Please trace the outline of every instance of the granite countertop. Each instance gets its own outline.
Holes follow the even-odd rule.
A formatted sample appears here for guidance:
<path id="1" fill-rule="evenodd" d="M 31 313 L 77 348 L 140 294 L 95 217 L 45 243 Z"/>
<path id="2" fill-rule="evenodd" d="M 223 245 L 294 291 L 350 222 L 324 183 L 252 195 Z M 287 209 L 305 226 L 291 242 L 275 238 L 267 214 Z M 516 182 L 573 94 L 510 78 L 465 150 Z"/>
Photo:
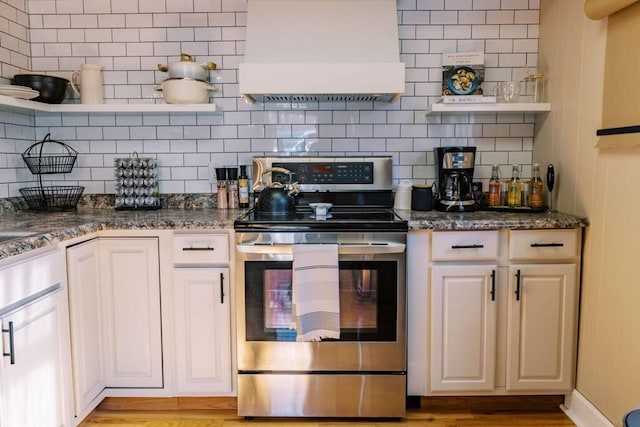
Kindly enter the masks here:
<path id="1" fill-rule="evenodd" d="M 102 230 L 196 230 L 231 229 L 236 218 L 246 211 L 242 210 L 218 210 L 214 208 L 206 208 L 184 209 L 170 208 L 151 211 L 117 211 L 112 208 L 89 208 L 81 207 L 75 212 L 54 212 L 50 213 L 24 212 L 0 215 L 0 259 L 2 259 Z M 412 211 L 398 211 L 399 216 L 408 221 L 410 229 L 458 230 L 517 229 L 537 229 L 578 228 L 588 226 L 588 221 L 584 218 L 558 212 L 548 213 L 525 214 L 496 212 L 448 213 L 433 211 L 422 212 Z M 15 239 L 7 240 L 11 236 L 18 235 Z"/>

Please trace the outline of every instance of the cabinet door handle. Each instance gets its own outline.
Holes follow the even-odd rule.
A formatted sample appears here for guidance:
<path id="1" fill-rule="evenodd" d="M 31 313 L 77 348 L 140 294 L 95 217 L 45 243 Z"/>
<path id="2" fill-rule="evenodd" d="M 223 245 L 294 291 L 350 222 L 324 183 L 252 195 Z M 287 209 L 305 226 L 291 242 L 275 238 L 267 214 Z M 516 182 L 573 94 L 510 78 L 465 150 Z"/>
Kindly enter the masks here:
<path id="1" fill-rule="evenodd" d="M 516 301 L 520 301 L 521 283 L 521 271 L 519 270 L 517 270 L 516 275 L 516 288 L 515 292 L 516 296 Z"/>
<path id="2" fill-rule="evenodd" d="M 548 247 L 562 247 L 565 245 L 562 243 L 533 243 L 529 245 L 533 248 Z"/>
<path id="3" fill-rule="evenodd" d="M 208 247 L 188 247 L 186 248 L 182 248 L 183 251 L 214 251 L 215 249 L 216 248 Z"/>
<path id="4" fill-rule="evenodd" d="M 491 288 L 490 293 L 491 297 L 491 301 L 495 301 L 496 283 L 496 274 L 495 270 L 492 270 L 491 275 Z"/>
<path id="5" fill-rule="evenodd" d="M 453 245 L 452 244 L 451 249 L 479 249 L 484 248 L 484 245 L 480 244 L 473 244 L 469 245 Z"/>
<path id="6" fill-rule="evenodd" d="M 220 273 L 220 291 L 221 301 L 220 299 L 221 304 L 224 304 L 224 274 L 222 273 Z"/>
<path id="7" fill-rule="evenodd" d="M 9 352 L 7 353 L 3 352 L 3 356 L 6 357 L 10 357 L 10 364 L 13 365 L 15 364 L 15 359 L 14 336 L 14 330 L 13 321 L 9 321 L 8 324 L 8 329 L 2 329 L 3 334 L 4 333 L 8 333 L 9 335 Z"/>

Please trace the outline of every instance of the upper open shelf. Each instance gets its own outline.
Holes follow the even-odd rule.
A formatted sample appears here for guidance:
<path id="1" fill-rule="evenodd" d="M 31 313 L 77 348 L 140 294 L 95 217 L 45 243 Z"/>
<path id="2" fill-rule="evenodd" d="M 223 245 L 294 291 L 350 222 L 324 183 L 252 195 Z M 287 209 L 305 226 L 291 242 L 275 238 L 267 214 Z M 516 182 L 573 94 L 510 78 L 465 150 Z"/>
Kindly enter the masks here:
<path id="1" fill-rule="evenodd" d="M 472 103 L 446 104 L 439 102 L 430 105 L 426 112 L 427 115 L 438 112 L 445 113 L 489 112 L 516 113 L 531 112 L 535 113 L 540 112 L 547 112 L 551 110 L 551 103 Z"/>
<path id="2" fill-rule="evenodd" d="M 19 99 L 7 96 L 0 95 L 0 106 L 6 108 L 21 110 L 27 110 L 46 113 L 195 113 L 202 112 L 213 113 L 217 112 L 217 108 L 215 104 L 111 104 L 50 104 L 27 100 Z"/>

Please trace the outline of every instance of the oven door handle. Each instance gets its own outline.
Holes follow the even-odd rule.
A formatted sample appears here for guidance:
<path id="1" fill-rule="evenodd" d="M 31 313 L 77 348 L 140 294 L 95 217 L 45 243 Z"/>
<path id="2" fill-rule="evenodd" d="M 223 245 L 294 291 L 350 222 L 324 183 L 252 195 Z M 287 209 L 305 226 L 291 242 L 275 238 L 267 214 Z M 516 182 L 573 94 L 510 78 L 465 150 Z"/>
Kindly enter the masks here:
<path id="1" fill-rule="evenodd" d="M 341 255 L 372 255 L 398 253 L 404 253 L 407 245 L 399 243 L 389 243 L 351 244 L 338 244 L 338 253 Z M 272 254 L 291 255 L 293 252 L 293 244 L 238 244 L 237 247 L 238 252 L 250 254 Z"/>

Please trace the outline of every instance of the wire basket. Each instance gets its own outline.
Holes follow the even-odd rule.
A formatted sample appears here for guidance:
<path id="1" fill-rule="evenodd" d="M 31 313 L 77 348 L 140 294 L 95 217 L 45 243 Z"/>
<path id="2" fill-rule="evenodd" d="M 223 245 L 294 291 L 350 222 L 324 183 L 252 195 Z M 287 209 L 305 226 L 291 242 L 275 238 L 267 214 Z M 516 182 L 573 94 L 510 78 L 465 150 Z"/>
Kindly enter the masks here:
<path id="1" fill-rule="evenodd" d="M 77 205 L 84 190 L 84 186 L 43 186 L 39 187 L 31 187 L 18 189 L 31 210 L 51 212 L 54 211 L 73 211 L 77 209 Z"/>
<path id="2" fill-rule="evenodd" d="M 50 134 L 47 134 L 42 141 L 33 144 L 21 155 L 32 174 L 46 174 L 67 173 L 71 172 L 77 158 L 78 152 L 73 148 L 62 142 L 50 139 Z M 55 146 L 52 144 L 56 144 L 60 147 L 59 152 L 49 152 L 49 148 L 45 153 L 45 144 L 50 143 L 51 151 L 55 151 Z"/>

